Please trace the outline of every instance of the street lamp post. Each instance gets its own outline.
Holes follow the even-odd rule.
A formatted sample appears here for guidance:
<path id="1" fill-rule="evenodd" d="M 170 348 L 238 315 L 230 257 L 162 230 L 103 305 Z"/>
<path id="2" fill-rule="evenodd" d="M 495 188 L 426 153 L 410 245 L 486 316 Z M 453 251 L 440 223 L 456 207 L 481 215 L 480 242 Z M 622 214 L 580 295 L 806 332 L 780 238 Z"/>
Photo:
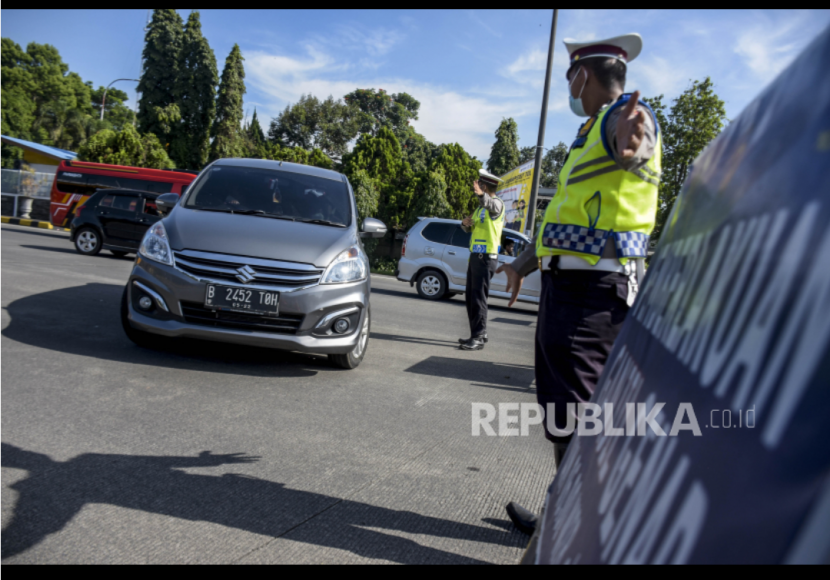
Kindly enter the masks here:
<path id="1" fill-rule="evenodd" d="M 117 79 L 113 81 L 107 86 L 103 95 L 101 110 L 100 120 L 103 120 L 106 100 L 106 96 L 109 89 L 115 82 L 124 81 L 128 81 L 141 82 L 137 79 L 131 79 L 123 78 L 121 79 Z"/>
<path id="2" fill-rule="evenodd" d="M 558 17 L 558 9 L 554 9 L 550 38 L 545 82 L 537 145 L 534 166 L 533 178 L 530 197 L 529 214 L 526 219 L 527 235 L 532 237 L 534 232 L 536 208 L 541 169 L 542 158 L 549 97 L 550 83 L 553 61 L 555 37 Z"/>

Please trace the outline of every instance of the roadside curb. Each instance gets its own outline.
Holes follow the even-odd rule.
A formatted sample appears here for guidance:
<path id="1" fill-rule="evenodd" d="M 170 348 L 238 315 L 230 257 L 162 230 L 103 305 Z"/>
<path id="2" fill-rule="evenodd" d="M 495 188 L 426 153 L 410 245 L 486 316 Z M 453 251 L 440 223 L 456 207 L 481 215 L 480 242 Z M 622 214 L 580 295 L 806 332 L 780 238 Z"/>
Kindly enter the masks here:
<path id="1" fill-rule="evenodd" d="M 50 222 L 27 219 L 7 217 L 3 216 L 0 221 L 5 224 L 25 226 L 60 231 L 69 231 L 64 228 L 56 227 L 49 223 Z"/>

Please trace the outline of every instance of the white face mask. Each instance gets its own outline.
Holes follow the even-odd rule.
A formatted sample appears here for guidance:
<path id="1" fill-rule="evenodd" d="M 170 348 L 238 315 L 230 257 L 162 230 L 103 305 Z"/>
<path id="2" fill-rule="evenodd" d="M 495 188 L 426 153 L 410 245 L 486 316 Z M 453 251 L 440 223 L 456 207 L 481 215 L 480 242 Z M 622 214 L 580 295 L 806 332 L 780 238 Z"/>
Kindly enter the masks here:
<path id="1" fill-rule="evenodd" d="M 579 72 L 574 75 L 574 77 L 568 87 L 569 91 L 569 104 L 571 109 L 574 114 L 580 117 L 590 117 L 585 111 L 582 103 L 581 96 L 587 82 L 587 71 L 585 74 L 586 78 L 578 97 L 574 98 L 571 91 L 571 86 L 576 79 L 580 72 L 586 72 L 580 66 Z"/>

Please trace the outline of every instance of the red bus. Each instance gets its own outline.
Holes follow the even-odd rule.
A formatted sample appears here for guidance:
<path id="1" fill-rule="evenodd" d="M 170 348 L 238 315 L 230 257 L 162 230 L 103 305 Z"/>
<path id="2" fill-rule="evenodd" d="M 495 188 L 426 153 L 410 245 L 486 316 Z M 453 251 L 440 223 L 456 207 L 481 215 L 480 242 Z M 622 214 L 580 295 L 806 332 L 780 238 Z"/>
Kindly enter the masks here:
<path id="1" fill-rule="evenodd" d="M 176 193 L 180 195 L 185 187 L 194 180 L 199 172 L 184 170 L 174 170 L 152 169 L 76 161 L 61 161 L 51 191 L 50 220 L 53 225 L 68 228 L 75 214 L 75 209 L 81 205 L 98 189 L 123 188 L 159 193 Z"/>

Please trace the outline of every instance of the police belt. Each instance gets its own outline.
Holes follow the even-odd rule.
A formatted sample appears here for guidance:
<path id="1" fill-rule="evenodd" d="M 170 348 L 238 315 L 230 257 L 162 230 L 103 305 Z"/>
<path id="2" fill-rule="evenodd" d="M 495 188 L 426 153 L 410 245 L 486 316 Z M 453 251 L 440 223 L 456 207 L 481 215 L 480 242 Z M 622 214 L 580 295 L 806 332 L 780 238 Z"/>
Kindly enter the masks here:
<path id="1" fill-rule="evenodd" d="M 596 265 L 592 265 L 586 260 L 577 256 L 565 255 L 559 255 L 557 269 L 564 270 L 581 270 L 598 271 L 617 272 L 628 275 L 631 271 L 631 266 L 624 266 L 615 258 L 601 258 Z M 540 269 L 546 271 L 551 269 L 551 261 L 554 256 L 545 256 L 540 259 Z M 629 265 L 633 261 L 629 259 Z"/>
<path id="2" fill-rule="evenodd" d="M 628 277 L 628 293 L 626 301 L 628 306 L 632 306 L 639 291 L 639 286 L 644 276 L 644 259 L 628 259 L 627 264 L 623 265 L 615 258 L 602 258 L 597 264 L 593 266 L 583 259 L 575 256 L 567 255 L 546 256 L 538 260 L 541 271 L 551 271 L 551 264 L 552 258 L 558 257 L 556 264 L 558 270 L 581 270 L 615 272 L 623 274 Z"/>

